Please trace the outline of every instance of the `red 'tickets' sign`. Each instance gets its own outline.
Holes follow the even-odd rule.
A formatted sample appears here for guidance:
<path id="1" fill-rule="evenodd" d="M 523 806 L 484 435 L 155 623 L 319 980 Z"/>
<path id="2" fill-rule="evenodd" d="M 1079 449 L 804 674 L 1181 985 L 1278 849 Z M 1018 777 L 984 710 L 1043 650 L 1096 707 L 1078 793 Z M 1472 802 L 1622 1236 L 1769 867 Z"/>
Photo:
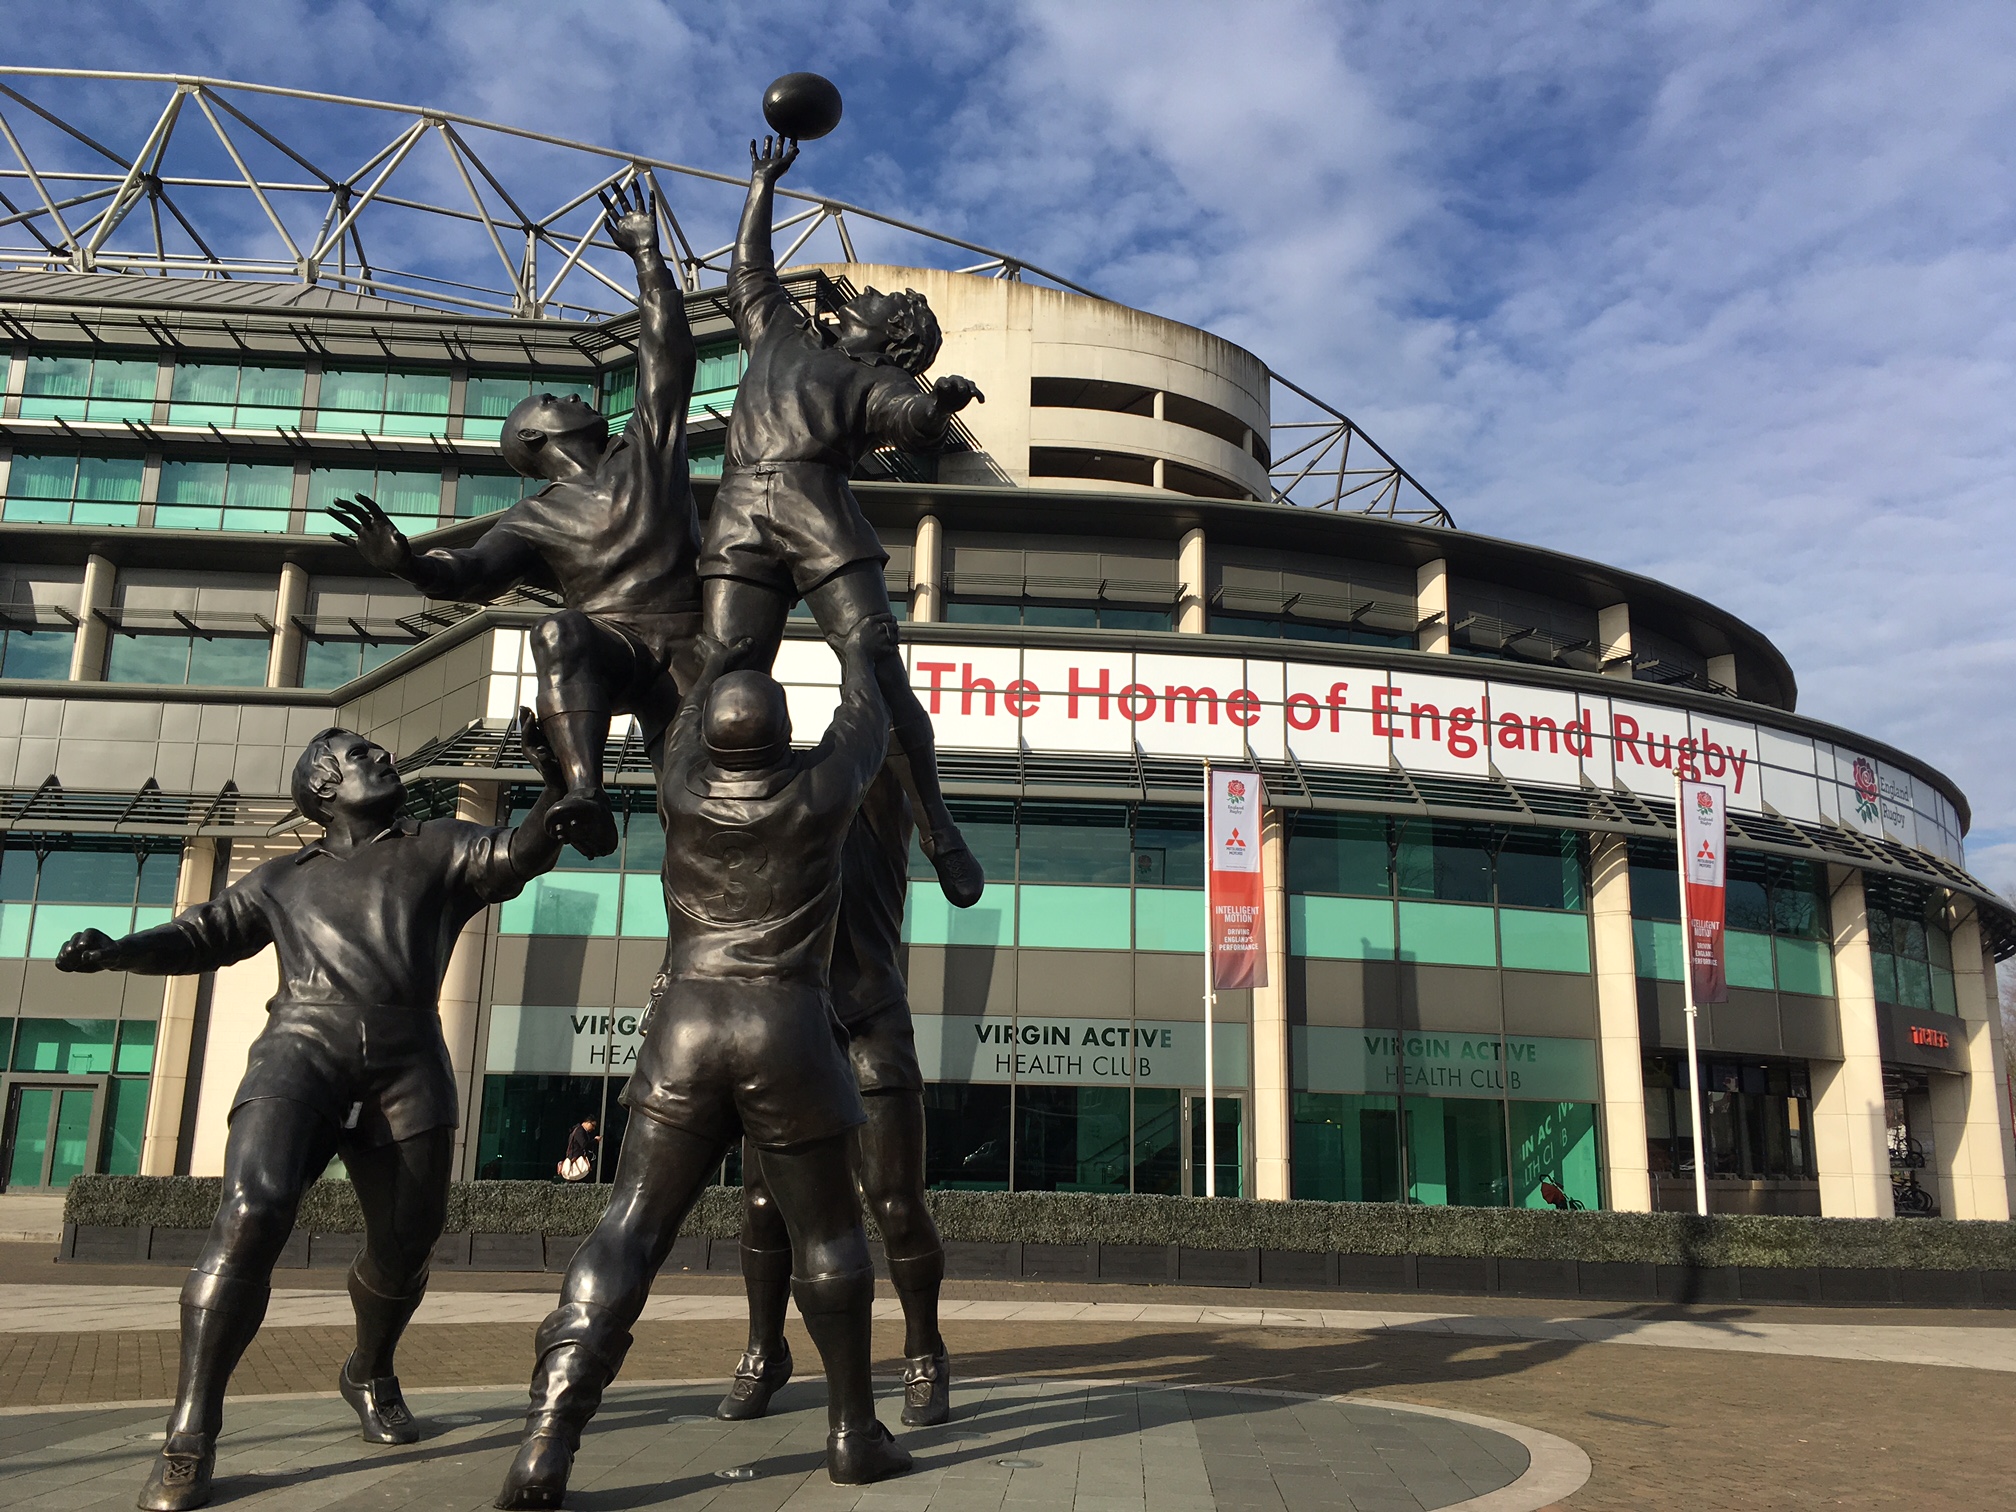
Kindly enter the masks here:
<path id="1" fill-rule="evenodd" d="M 1261 826 L 1265 797 L 1259 773 L 1246 770 L 1213 768 L 1207 803 L 1207 833 L 1210 949 L 1215 990 L 1236 990 L 1267 986 L 1261 864 Z"/>
<path id="2" fill-rule="evenodd" d="M 1913 1026 L 1910 1031 L 1911 1044 L 1941 1049 L 1950 1049 L 1950 1036 L 1942 1031 L 1925 1027 Z"/>

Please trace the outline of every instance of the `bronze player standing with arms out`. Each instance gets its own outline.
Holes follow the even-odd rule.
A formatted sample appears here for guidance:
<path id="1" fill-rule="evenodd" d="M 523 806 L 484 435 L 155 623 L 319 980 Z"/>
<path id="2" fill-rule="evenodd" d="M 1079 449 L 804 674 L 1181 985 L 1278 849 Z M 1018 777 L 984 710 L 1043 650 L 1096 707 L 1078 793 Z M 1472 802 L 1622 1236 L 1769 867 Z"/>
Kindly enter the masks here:
<path id="1" fill-rule="evenodd" d="M 940 346 L 940 328 L 921 294 L 865 291 L 842 307 L 833 332 L 801 320 L 778 277 L 770 237 L 775 185 L 798 152 L 780 136 L 752 146 L 752 181 L 740 224 L 728 288 L 728 306 L 749 357 L 728 428 L 723 476 L 707 525 L 699 570 L 706 632 L 717 641 L 753 640 L 752 666 L 771 666 L 792 602 L 802 597 L 827 637 L 844 642 L 864 620 L 882 621 L 892 629 L 875 671 L 919 810 L 921 842 L 951 903 L 968 908 L 983 894 L 984 874 L 953 821 L 940 791 L 931 723 L 913 691 L 901 657 L 882 569 L 887 557 L 847 483 L 850 470 L 873 445 L 886 441 L 920 451 L 940 444 L 952 416 L 981 395 L 969 380 L 948 374 L 920 393 L 914 377 L 929 367 Z"/>
<path id="2" fill-rule="evenodd" d="M 502 456 L 522 475 L 549 480 L 547 487 L 504 511 L 478 543 L 468 549 L 416 552 L 372 499 L 337 502 L 329 512 L 351 529 L 366 561 L 439 599 L 489 600 L 529 577 L 551 578 L 567 605 L 531 631 L 540 720 L 566 775 L 567 790 L 547 815 L 549 833 L 591 857 L 613 852 L 619 836 L 603 782 L 603 751 L 613 712 L 635 712 L 651 747 L 662 736 L 678 700 L 668 669 L 683 686 L 697 673 L 690 652 L 699 624 L 699 529 L 687 465 L 687 419 L 697 360 L 682 293 L 659 250 L 655 203 L 640 193 L 634 204 L 619 187 L 604 202 L 608 235 L 636 264 L 640 320 L 635 408 L 622 435 L 611 442 L 606 418 L 579 398 L 537 394 L 517 404 L 503 425 Z"/>

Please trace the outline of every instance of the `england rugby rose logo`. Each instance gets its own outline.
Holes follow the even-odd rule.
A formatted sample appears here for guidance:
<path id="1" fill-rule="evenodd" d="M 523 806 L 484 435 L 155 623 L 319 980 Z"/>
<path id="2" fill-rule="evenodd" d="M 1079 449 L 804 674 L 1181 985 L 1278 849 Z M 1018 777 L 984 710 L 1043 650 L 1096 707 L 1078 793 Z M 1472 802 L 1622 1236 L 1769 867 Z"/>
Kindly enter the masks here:
<path id="1" fill-rule="evenodd" d="M 1872 822 L 1876 820 L 1880 810 L 1877 774 L 1873 762 L 1865 757 L 1857 757 L 1853 764 L 1853 776 L 1858 814 L 1863 820 Z"/>

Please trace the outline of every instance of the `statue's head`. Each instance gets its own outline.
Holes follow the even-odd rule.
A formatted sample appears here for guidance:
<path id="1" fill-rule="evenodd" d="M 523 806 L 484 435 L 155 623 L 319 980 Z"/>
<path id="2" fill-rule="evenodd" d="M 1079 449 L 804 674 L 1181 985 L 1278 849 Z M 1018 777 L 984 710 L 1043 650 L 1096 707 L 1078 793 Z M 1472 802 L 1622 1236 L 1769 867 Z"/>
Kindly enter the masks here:
<path id="1" fill-rule="evenodd" d="M 839 309 L 835 327 L 835 345 L 853 355 L 881 354 L 913 375 L 923 373 L 934 362 L 942 344 L 942 332 L 925 296 L 910 288 L 898 293 L 883 293 L 869 286 Z"/>
<path id="2" fill-rule="evenodd" d="M 606 445 L 609 432 L 607 418 L 579 396 L 540 393 L 519 402 L 504 421 L 501 438 L 502 458 L 520 475 L 550 479 L 567 476 L 578 470 L 592 470 Z"/>
<path id="3" fill-rule="evenodd" d="M 769 674 L 755 669 L 724 673 L 710 688 L 702 716 L 702 738 L 715 765 L 725 770 L 746 771 L 775 766 L 789 753 L 791 726 L 784 690 Z"/>
<path id="4" fill-rule="evenodd" d="M 340 727 L 326 728 L 312 737 L 296 762 L 289 787 L 296 805 L 305 816 L 327 827 L 333 815 L 342 811 L 369 816 L 382 813 L 388 822 L 404 804 L 405 790 L 389 751 L 362 736 Z"/>

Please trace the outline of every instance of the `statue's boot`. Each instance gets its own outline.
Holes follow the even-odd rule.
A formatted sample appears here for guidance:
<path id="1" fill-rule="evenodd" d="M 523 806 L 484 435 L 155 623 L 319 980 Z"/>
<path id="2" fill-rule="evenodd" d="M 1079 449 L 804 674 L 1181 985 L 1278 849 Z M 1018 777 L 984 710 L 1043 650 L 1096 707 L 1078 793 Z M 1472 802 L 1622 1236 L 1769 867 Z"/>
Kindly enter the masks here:
<path id="1" fill-rule="evenodd" d="M 214 1436 L 193 1432 L 170 1435 L 153 1465 L 136 1505 L 144 1512 L 183 1512 L 208 1505 L 212 1497 L 216 1449 Z"/>
<path id="2" fill-rule="evenodd" d="M 368 1286 L 354 1263 L 349 1273 L 348 1287 L 357 1321 L 357 1346 L 339 1373 L 339 1391 L 359 1417 L 361 1437 L 367 1444 L 396 1445 L 416 1443 L 421 1435 L 391 1367 L 395 1345 L 424 1297 L 427 1279 L 424 1274 L 406 1294 L 386 1295 Z"/>
<path id="3" fill-rule="evenodd" d="M 949 1393 L 951 1378 L 949 1356 L 938 1328 L 938 1300 L 944 1274 L 944 1254 L 941 1247 L 922 1255 L 889 1259 L 890 1277 L 902 1305 L 910 1348 L 928 1346 L 919 1353 L 908 1355 L 904 1377 L 904 1407 L 901 1420 L 908 1427 L 940 1426 L 950 1418 Z"/>
<path id="4" fill-rule="evenodd" d="M 943 894 L 954 907 L 963 909 L 973 907 L 984 894 L 985 876 L 981 864 L 966 843 L 958 826 L 948 820 L 935 832 L 919 832 L 919 845 L 936 872 Z"/>
<path id="5" fill-rule="evenodd" d="M 822 1359 L 827 1377 L 829 1428 L 827 1455 L 830 1480 L 841 1485 L 867 1484 L 906 1473 L 912 1468 L 912 1458 L 875 1416 L 871 1378 L 873 1275 L 872 1269 L 807 1279 L 793 1278 L 792 1289 L 801 1315 Z"/>
<path id="6" fill-rule="evenodd" d="M 547 809 L 545 824 L 550 837 L 567 841 L 589 858 L 613 853 L 621 839 L 603 781 L 603 751 L 610 723 L 609 713 L 589 710 L 553 713 L 540 716 L 540 726 L 565 774 L 569 790 Z"/>
<path id="7" fill-rule="evenodd" d="M 544 1320 L 535 1341 L 540 1353 L 531 1384 L 531 1404 L 521 1445 L 493 1506 L 502 1509 L 548 1509 L 561 1507 L 581 1433 L 598 1408 L 604 1391 L 617 1372 L 632 1340 L 607 1310 L 588 1303 L 564 1303 Z"/>
<path id="8" fill-rule="evenodd" d="M 791 1377 L 794 1363 L 782 1330 L 790 1298 L 791 1253 L 788 1248 L 759 1249 L 741 1245 L 742 1270 L 750 1313 L 749 1343 L 735 1370 L 728 1391 L 715 1411 L 718 1418 L 728 1421 L 744 1421 L 764 1417 L 775 1394 Z"/>
<path id="9" fill-rule="evenodd" d="M 262 1323 L 270 1289 L 263 1281 L 198 1270 L 186 1278 L 180 1296 L 179 1374 L 177 1400 L 167 1425 L 167 1436 L 136 1504 L 145 1512 L 181 1512 L 206 1505 L 211 1500 L 217 1437 L 221 1429 L 223 1397 L 230 1375 Z"/>
<path id="10" fill-rule="evenodd" d="M 762 1353 L 746 1349 L 738 1363 L 727 1391 L 716 1410 L 716 1417 L 725 1421 L 744 1421 L 764 1417 L 774 1396 L 791 1378 L 794 1364 L 788 1343 L 779 1338 L 772 1349 Z"/>

